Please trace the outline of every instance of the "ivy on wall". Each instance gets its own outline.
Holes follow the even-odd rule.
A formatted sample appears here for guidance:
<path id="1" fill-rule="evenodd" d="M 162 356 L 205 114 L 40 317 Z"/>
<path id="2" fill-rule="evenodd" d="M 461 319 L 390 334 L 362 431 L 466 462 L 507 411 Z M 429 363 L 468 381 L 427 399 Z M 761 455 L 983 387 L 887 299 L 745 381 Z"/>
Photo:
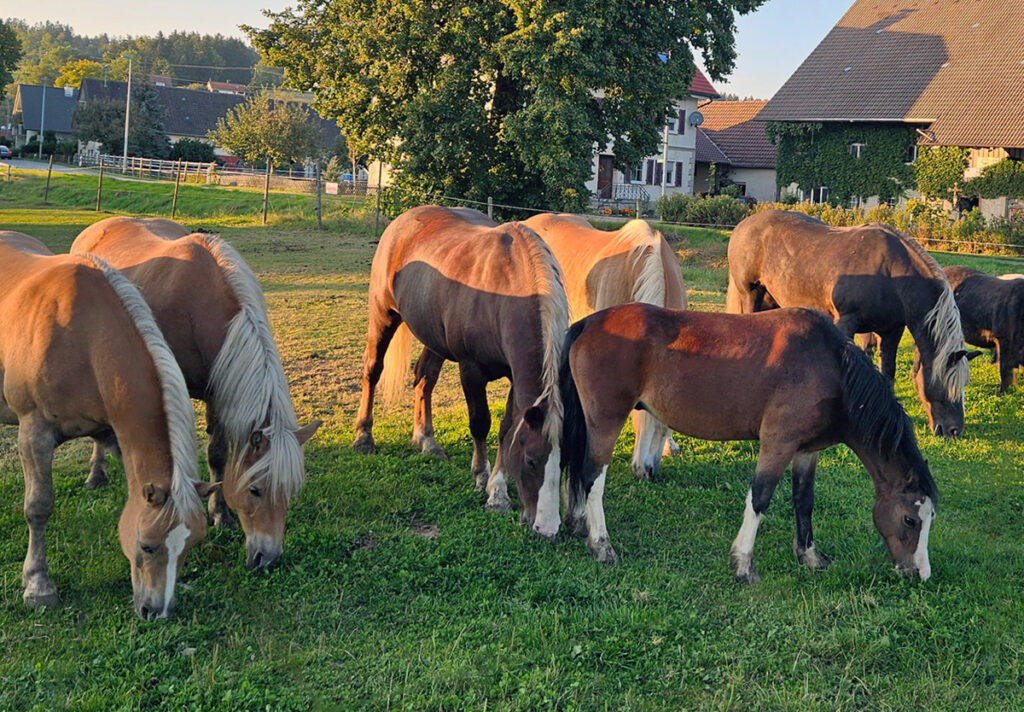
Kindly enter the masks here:
<path id="1" fill-rule="evenodd" d="M 914 128 L 900 124 L 768 122 L 766 131 L 777 147 L 777 181 L 781 187 L 795 182 L 805 192 L 824 185 L 828 187 L 828 200 L 834 204 L 847 203 L 851 197 L 867 198 L 878 195 L 884 202 L 896 198 L 904 191 L 915 187 L 914 169 L 908 163 L 917 138 Z M 860 147 L 850 149 L 855 143 Z"/>
<path id="2" fill-rule="evenodd" d="M 919 192 L 924 196 L 940 198 L 953 201 L 963 181 L 963 175 L 967 165 L 968 149 L 952 146 L 932 146 L 920 148 L 914 170 Z"/>
<path id="3" fill-rule="evenodd" d="M 999 162 L 984 168 L 979 176 L 967 182 L 962 189 L 965 194 L 988 199 L 994 198 L 1005 197 L 1024 199 L 1024 162 L 1006 158 Z"/>

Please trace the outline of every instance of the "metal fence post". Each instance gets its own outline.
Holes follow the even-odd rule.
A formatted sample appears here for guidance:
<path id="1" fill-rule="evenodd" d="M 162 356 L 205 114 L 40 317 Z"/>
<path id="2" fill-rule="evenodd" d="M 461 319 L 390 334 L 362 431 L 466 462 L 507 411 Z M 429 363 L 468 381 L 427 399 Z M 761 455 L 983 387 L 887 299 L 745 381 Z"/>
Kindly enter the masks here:
<path id="1" fill-rule="evenodd" d="M 487 201 L 487 214 L 489 219 L 493 220 L 493 200 L 492 196 L 488 196 Z"/>

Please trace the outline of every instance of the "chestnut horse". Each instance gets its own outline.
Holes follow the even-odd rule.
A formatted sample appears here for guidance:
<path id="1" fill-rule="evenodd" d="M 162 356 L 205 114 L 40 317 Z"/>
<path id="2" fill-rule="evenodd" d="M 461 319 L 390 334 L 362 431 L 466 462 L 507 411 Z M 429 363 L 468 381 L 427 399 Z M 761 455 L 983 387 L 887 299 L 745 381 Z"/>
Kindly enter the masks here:
<path id="1" fill-rule="evenodd" d="M 595 229 L 583 218 L 572 215 L 539 214 L 525 221 L 549 245 L 563 271 L 571 322 L 604 308 L 635 301 L 676 309 L 685 309 L 687 305 L 685 288 L 675 255 L 660 233 L 652 229 L 645 220 L 634 219 L 612 232 Z M 658 472 L 663 450 L 679 452 L 669 430 L 645 411 L 633 411 L 633 424 L 636 435 L 632 463 L 634 474 L 647 480 Z"/>
<path id="2" fill-rule="evenodd" d="M 559 267 L 548 247 L 528 226 L 514 222 L 499 226 L 477 211 L 423 205 L 403 213 L 384 230 L 372 263 L 369 290 L 369 327 L 363 366 L 362 394 L 355 429 L 355 449 L 366 454 L 374 450 L 372 407 L 376 386 L 384 371 L 384 394 L 399 392 L 408 371 L 411 332 L 425 347 L 415 367 L 414 445 L 429 453 L 444 454 L 434 437 L 431 415 L 431 394 L 445 359 L 458 362 L 474 445 L 471 469 L 479 489 L 488 489 L 488 508 L 506 512 L 510 507 L 505 472 L 517 483 L 522 519 L 542 536 L 553 537 L 558 531 L 559 449 L 562 410 L 558 389 L 558 371 L 568 318 L 568 308 Z M 492 422 L 486 396 L 486 384 L 501 377 L 511 381 L 493 473 L 488 464 L 486 439 Z"/>
<path id="3" fill-rule="evenodd" d="M 613 445 L 631 409 L 643 408 L 680 433 L 707 440 L 760 440 L 760 448 L 752 485 L 747 495 L 743 524 L 730 550 L 735 578 L 751 583 L 760 579 L 752 557 L 756 531 L 780 478 L 791 461 L 796 525 L 794 552 L 798 561 L 813 569 L 824 569 L 830 561 L 815 548 L 811 522 L 818 451 L 842 441 L 862 460 L 875 485 L 874 521 L 899 569 L 926 579 L 931 575 L 926 543 L 937 499 L 936 485 L 918 449 L 910 421 L 896 399 L 888 381 L 873 367 L 869 359 L 821 313 L 810 309 L 781 309 L 748 316 L 667 310 L 640 304 L 629 304 L 599 312 L 573 325 L 568 333 L 561 372 L 565 430 L 563 453 L 570 470 L 570 507 L 565 524 L 581 533 L 586 530 L 589 548 L 600 561 L 616 561 L 605 525 L 602 498 Z"/>
<path id="4" fill-rule="evenodd" d="M 198 481 L 193 411 L 181 373 L 144 300 L 128 280 L 94 255 L 52 256 L 44 246 L 26 235 L 0 232 L 0 422 L 18 426 L 18 445 L 25 481 L 24 513 L 29 527 L 28 550 L 23 569 L 24 601 L 31 606 L 55 607 L 60 602 L 48 569 L 45 551 L 45 527 L 53 510 L 52 459 L 56 446 L 70 439 L 85 436 L 117 439 L 123 451 L 129 497 L 118 523 L 121 548 L 130 563 L 135 612 L 145 620 L 167 617 L 175 603 L 174 588 L 186 552 L 206 535 L 206 521 L 200 499 L 211 487 Z"/>
<path id="5" fill-rule="evenodd" d="M 840 330 L 851 338 L 857 333 L 876 332 L 880 338 L 881 372 L 891 380 L 895 377 L 896 353 L 905 328 L 909 329 L 922 356 L 921 364 L 924 392 L 922 400 L 929 415 L 929 427 L 935 435 L 957 437 L 964 428 L 963 395 L 970 375 L 959 314 L 950 284 L 936 262 L 919 244 L 888 225 L 874 223 L 846 228 L 831 227 L 818 220 L 798 212 L 769 210 L 747 217 L 734 229 L 728 247 L 729 273 L 727 312 L 748 313 L 778 306 L 799 306 L 819 309 L 831 316 Z"/>
<path id="6" fill-rule="evenodd" d="M 247 567 L 269 567 L 281 556 L 288 503 L 305 479 L 301 445 L 315 432 L 321 421 L 299 428 L 290 398 L 287 382 L 269 325 L 264 298 L 254 274 L 237 252 L 223 240 L 207 234 L 189 234 L 182 226 L 169 220 L 116 217 L 99 221 L 79 234 L 71 248 L 72 253 L 93 253 L 120 269 L 138 288 L 147 301 L 182 370 L 191 396 L 206 402 L 210 479 L 224 484 L 221 493 L 211 498 L 210 508 L 215 524 L 232 524 L 224 502 L 237 513 L 246 537 Z M 103 447 L 97 443 L 88 487 L 106 482 Z"/>

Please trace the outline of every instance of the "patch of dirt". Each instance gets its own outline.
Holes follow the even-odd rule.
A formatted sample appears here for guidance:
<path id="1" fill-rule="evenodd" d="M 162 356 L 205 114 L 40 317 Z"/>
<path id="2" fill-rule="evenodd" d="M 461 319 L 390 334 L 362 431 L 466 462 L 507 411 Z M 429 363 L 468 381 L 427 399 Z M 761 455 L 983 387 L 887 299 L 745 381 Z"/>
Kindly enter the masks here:
<path id="1" fill-rule="evenodd" d="M 415 534 L 429 540 L 434 540 L 438 536 L 440 532 L 439 528 L 435 525 L 419 521 L 415 521 L 410 525 L 410 530 Z"/>

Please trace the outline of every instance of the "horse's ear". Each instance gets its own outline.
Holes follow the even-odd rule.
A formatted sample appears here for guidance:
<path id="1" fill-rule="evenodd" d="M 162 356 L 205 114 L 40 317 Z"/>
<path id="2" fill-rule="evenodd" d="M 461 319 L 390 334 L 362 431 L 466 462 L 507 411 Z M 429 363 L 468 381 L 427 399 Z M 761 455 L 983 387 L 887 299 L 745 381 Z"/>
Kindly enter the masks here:
<path id="1" fill-rule="evenodd" d="M 947 364 L 947 368 L 951 368 L 955 367 L 960 359 L 965 359 L 970 360 L 969 353 L 967 350 L 958 350 L 949 355 Z"/>
<path id="2" fill-rule="evenodd" d="M 315 419 L 295 432 L 295 436 L 299 445 L 301 445 L 308 441 L 322 424 L 323 420 Z"/>
<path id="3" fill-rule="evenodd" d="M 533 429 L 537 430 L 543 426 L 545 418 L 547 406 L 547 401 L 543 401 L 538 405 L 532 406 L 525 411 L 523 418 L 527 425 Z"/>
<path id="4" fill-rule="evenodd" d="M 222 482 L 214 482 L 196 481 L 195 484 L 196 491 L 200 498 L 204 498 L 221 489 Z"/>
<path id="5" fill-rule="evenodd" d="M 163 505 L 167 497 L 167 490 L 152 483 L 148 483 L 143 488 L 143 494 L 147 502 L 154 506 L 159 506 Z"/>
<path id="6" fill-rule="evenodd" d="M 971 350 L 966 353 L 966 357 L 968 361 L 970 361 L 982 355 L 985 352 L 978 350 Z"/>

